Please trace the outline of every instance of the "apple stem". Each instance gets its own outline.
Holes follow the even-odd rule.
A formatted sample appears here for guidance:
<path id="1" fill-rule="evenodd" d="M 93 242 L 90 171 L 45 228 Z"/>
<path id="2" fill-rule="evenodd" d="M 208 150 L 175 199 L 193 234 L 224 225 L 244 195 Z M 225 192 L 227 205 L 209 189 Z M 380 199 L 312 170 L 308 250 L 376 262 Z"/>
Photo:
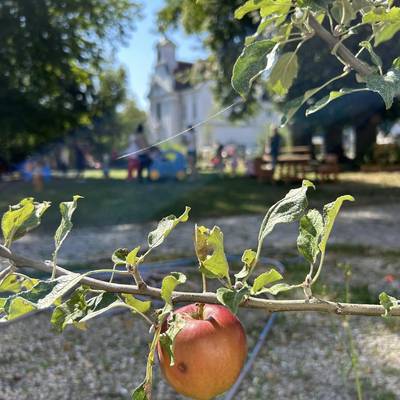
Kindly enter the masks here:
<path id="1" fill-rule="evenodd" d="M 204 320 L 204 310 L 205 304 L 203 303 L 199 303 L 198 306 L 198 313 L 199 319 Z"/>
<path id="2" fill-rule="evenodd" d="M 206 293 L 207 291 L 207 284 L 206 277 L 204 273 L 202 273 L 202 281 L 203 289 L 203 293 Z"/>

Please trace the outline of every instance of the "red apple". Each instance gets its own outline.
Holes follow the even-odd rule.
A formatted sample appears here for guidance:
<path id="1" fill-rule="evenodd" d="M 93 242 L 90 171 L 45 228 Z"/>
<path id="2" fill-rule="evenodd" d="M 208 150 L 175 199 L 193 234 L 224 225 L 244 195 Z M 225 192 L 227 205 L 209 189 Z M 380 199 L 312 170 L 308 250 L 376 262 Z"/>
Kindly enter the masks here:
<path id="1" fill-rule="evenodd" d="M 184 326 L 174 339 L 174 353 L 175 363 L 171 367 L 169 353 L 159 344 L 158 352 L 161 368 L 168 383 L 179 393 L 197 400 L 209 400 L 229 389 L 237 379 L 247 356 L 247 346 L 245 333 L 239 319 L 226 308 L 220 305 L 206 304 L 202 305 L 196 304 L 191 304 L 178 309 L 174 312 L 183 315 L 186 321 Z M 167 329 L 166 323 L 162 331 Z"/>

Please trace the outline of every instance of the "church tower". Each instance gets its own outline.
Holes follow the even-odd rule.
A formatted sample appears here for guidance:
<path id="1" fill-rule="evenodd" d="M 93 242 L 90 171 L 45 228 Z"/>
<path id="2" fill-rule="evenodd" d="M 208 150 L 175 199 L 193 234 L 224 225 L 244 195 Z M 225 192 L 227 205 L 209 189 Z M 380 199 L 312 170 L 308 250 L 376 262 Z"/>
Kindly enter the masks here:
<path id="1" fill-rule="evenodd" d="M 174 43 L 164 36 L 157 45 L 157 66 L 162 66 L 160 65 L 166 66 L 169 73 L 172 74 L 177 66 L 176 55 L 176 47 Z"/>

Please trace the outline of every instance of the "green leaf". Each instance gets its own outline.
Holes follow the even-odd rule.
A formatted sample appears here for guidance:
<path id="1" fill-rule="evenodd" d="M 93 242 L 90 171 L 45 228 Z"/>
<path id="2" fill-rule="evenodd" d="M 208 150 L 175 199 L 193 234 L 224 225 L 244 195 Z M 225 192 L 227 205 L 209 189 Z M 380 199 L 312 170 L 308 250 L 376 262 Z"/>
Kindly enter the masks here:
<path id="1" fill-rule="evenodd" d="M 240 20 L 241 19 L 247 14 L 254 11 L 260 10 L 262 7 L 267 5 L 273 2 L 274 1 L 268 0 L 248 0 L 241 6 L 236 9 L 234 15 L 235 18 Z"/>
<path id="2" fill-rule="evenodd" d="M 81 329 L 85 329 L 85 325 L 83 323 L 79 323 L 79 320 L 83 318 L 87 313 L 88 306 L 85 297 L 88 291 L 88 287 L 80 287 L 75 290 L 71 297 L 65 302 L 55 308 L 52 314 L 51 322 L 58 331 L 61 332 L 69 325 L 72 324 L 77 328 Z"/>
<path id="3" fill-rule="evenodd" d="M 161 296 L 164 301 L 168 304 L 172 304 L 172 293 L 175 289 L 177 285 L 182 284 L 186 282 L 186 277 L 184 274 L 177 272 L 172 272 L 171 274 L 163 278 L 162 283 L 161 292 Z"/>
<path id="4" fill-rule="evenodd" d="M 170 320 L 168 320 L 168 329 L 164 333 L 160 335 L 160 342 L 164 349 L 168 354 L 170 358 L 170 365 L 173 366 L 175 362 L 174 355 L 174 345 L 175 339 L 178 334 L 184 327 L 186 323 L 185 317 L 181 314 L 173 314 Z"/>
<path id="5" fill-rule="evenodd" d="M 131 251 L 130 251 L 126 257 L 126 263 L 130 265 L 137 265 L 139 259 L 141 258 L 137 256 L 137 255 L 140 249 L 140 246 L 137 247 Z"/>
<path id="6" fill-rule="evenodd" d="M 151 307 L 151 301 L 143 301 L 136 299 L 133 295 L 127 294 L 122 294 L 122 296 L 126 304 L 127 304 L 131 307 L 137 311 L 141 313 L 146 313 Z"/>
<path id="7" fill-rule="evenodd" d="M 195 248 L 198 260 L 199 260 L 201 272 L 210 278 L 227 278 L 229 275 L 229 267 L 224 250 L 223 238 L 223 234 L 219 227 L 215 226 L 211 230 L 203 226 L 195 226 Z"/>
<path id="8" fill-rule="evenodd" d="M 394 68 L 388 71 L 385 75 L 372 74 L 367 76 L 366 79 L 367 88 L 380 94 L 384 101 L 387 109 L 391 108 L 394 98 L 400 94 L 400 69 Z"/>
<path id="9" fill-rule="evenodd" d="M 0 313 L 4 312 L 3 311 L 3 309 L 7 299 L 5 298 L 0 297 Z"/>
<path id="10" fill-rule="evenodd" d="M 54 238 L 55 243 L 54 262 L 55 264 L 57 254 L 62 244 L 68 235 L 71 230 L 73 226 L 72 221 L 71 223 L 72 216 L 77 207 L 77 201 L 83 197 L 75 194 L 72 201 L 68 202 L 64 202 L 60 203 L 61 222 L 59 226 L 56 231 Z"/>
<path id="11" fill-rule="evenodd" d="M 389 22 L 398 22 L 400 19 L 400 8 L 396 7 L 392 7 L 390 10 L 386 10 L 383 12 L 378 12 L 375 8 L 364 15 L 362 21 L 365 23 Z"/>
<path id="12" fill-rule="evenodd" d="M 134 390 L 131 397 L 132 400 L 152 400 L 150 399 L 152 398 L 148 397 L 146 387 L 147 386 L 146 381 L 144 381 L 136 388 Z"/>
<path id="13" fill-rule="evenodd" d="M 283 112 L 283 116 L 281 120 L 281 125 L 286 125 L 292 118 L 299 109 L 304 104 L 317 93 L 329 85 L 333 82 L 345 76 L 343 73 L 329 80 L 320 86 L 315 88 L 310 89 L 305 92 L 303 96 L 300 96 L 285 103 L 282 112 Z"/>
<path id="14" fill-rule="evenodd" d="M 267 272 L 265 272 L 260 275 L 254 280 L 253 285 L 251 289 L 251 295 L 255 295 L 259 294 L 263 292 L 266 286 L 279 280 L 283 279 L 282 275 L 277 271 L 275 269 L 271 269 Z"/>
<path id="15" fill-rule="evenodd" d="M 323 219 L 319 211 L 313 209 L 308 211 L 307 215 L 305 215 L 300 219 L 299 234 L 297 241 L 297 245 L 299 252 L 303 255 L 305 259 L 311 263 L 314 263 L 319 253 L 319 241 L 323 232 Z"/>
<path id="16" fill-rule="evenodd" d="M 263 19 L 264 18 L 273 14 L 279 16 L 281 22 L 284 22 L 291 7 L 291 3 L 286 0 L 265 0 L 261 2 L 262 5 L 260 11 L 260 15 Z"/>
<path id="17" fill-rule="evenodd" d="M 58 299 L 74 287 L 80 280 L 82 276 L 78 274 L 69 274 L 50 281 L 40 281 L 30 289 L 10 296 L 7 300 L 4 306 L 4 311 L 7 315 L 7 319 L 10 320 L 14 319 L 34 310 L 47 308 L 54 304 Z"/>
<path id="18" fill-rule="evenodd" d="M 227 307 L 235 314 L 237 313 L 239 306 L 248 296 L 250 292 L 248 286 L 243 286 L 240 290 L 230 289 L 223 287 L 216 290 L 217 298 L 220 303 Z"/>
<path id="19" fill-rule="evenodd" d="M 395 299 L 397 298 L 391 296 L 384 292 L 381 292 L 379 296 L 380 303 L 385 309 L 384 317 L 385 316 L 386 317 L 390 315 L 390 312 L 392 308 L 399 305 L 399 300 Z"/>
<path id="20" fill-rule="evenodd" d="M 113 263 L 116 265 L 126 265 L 126 259 L 129 253 L 129 250 L 125 248 L 119 248 L 115 250 L 111 258 Z"/>
<path id="21" fill-rule="evenodd" d="M 336 0 L 333 4 L 331 10 L 332 15 L 339 24 L 347 26 L 356 16 L 356 13 L 353 8 L 352 5 L 349 0 Z"/>
<path id="22" fill-rule="evenodd" d="M 392 66 L 396 69 L 400 69 L 400 57 L 397 57 L 397 58 L 393 60 Z"/>
<path id="23" fill-rule="evenodd" d="M 276 55 L 276 42 L 269 40 L 261 40 L 250 44 L 244 48 L 241 54 L 236 61 L 233 68 L 232 79 L 231 83 L 233 88 L 243 97 L 247 95 L 254 80 L 273 65 Z"/>
<path id="24" fill-rule="evenodd" d="M 278 60 L 274 65 L 268 79 L 268 88 L 274 93 L 283 96 L 287 94 L 289 90 L 292 85 L 294 80 L 297 76 L 298 72 L 298 60 L 297 56 L 295 52 L 288 52 L 281 55 Z"/>
<path id="25" fill-rule="evenodd" d="M 14 274 L 8 274 L 0 283 L 0 292 L 7 292 L 16 293 L 24 291 L 29 290 L 39 282 L 39 280 L 31 278 L 27 276 L 24 276 L 20 274 L 16 275 Z"/>
<path id="26" fill-rule="evenodd" d="M 329 94 L 318 101 L 312 106 L 307 109 L 305 113 L 307 117 L 308 116 L 320 110 L 325 107 L 331 102 L 336 99 L 345 95 L 350 94 L 357 91 L 360 91 L 360 89 L 350 89 L 344 88 L 337 91 L 331 91 Z"/>
<path id="27" fill-rule="evenodd" d="M 287 291 L 293 289 L 293 286 L 285 283 L 279 283 L 277 284 L 272 286 L 272 287 L 264 289 L 264 292 L 269 293 L 273 295 L 276 295 L 280 293 L 280 292 Z"/>
<path id="28" fill-rule="evenodd" d="M 377 8 L 370 11 L 363 16 L 363 22 L 373 24 L 373 29 L 375 40 L 375 47 L 382 43 L 393 38 L 393 37 L 400 29 L 400 8 L 396 7 L 393 7 L 388 10 L 381 11 L 377 12 Z"/>
<path id="29" fill-rule="evenodd" d="M 115 308 L 128 307 L 127 304 L 119 300 L 116 295 L 111 293 L 101 294 L 101 298 L 95 308 L 91 309 L 89 308 L 85 316 L 79 319 L 79 324 L 82 324 L 103 314 Z M 87 303 L 90 304 L 90 302 Z"/>
<path id="30" fill-rule="evenodd" d="M 247 277 L 251 269 L 256 257 L 256 252 L 250 249 L 248 249 L 244 251 L 244 252 L 241 259 L 244 264 L 244 265 L 241 271 L 234 275 L 238 279 L 242 279 Z"/>
<path id="31" fill-rule="evenodd" d="M 188 220 L 189 216 L 190 207 L 186 207 L 184 213 L 179 217 L 171 215 L 162 219 L 158 224 L 157 228 L 153 231 L 149 233 L 148 238 L 148 243 L 150 248 L 154 248 L 162 244 L 165 239 L 177 225 L 181 222 L 185 222 Z"/>
<path id="32" fill-rule="evenodd" d="M 310 181 L 304 180 L 302 186 L 299 188 L 290 190 L 283 199 L 274 204 L 268 211 L 261 225 L 258 239 L 261 243 L 265 238 L 274 228 L 277 224 L 284 223 L 289 223 L 299 219 L 306 209 L 308 204 L 306 194 L 309 187 L 315 188 L 314 184 Z"/>
<path id="33" fill-rule="evenodd" d="M 377 67 L 382 68 L 382 61 L 378 54 L 375 52 L 370 42 L 366 41 L 361 41 L 363 42 L 360 42 L 359 46 L 365 48 L 369 53 L 373 62 Z"/>
<path id="34" fill-rule="evenodd" d="M 8 211 L 2 217 L 1 225 L 3 236 L 7 245 L 11 244 L 11 242 L 23 237 L 26 233 L 34 229 L 40 225 L 42 215 L 50 206 L 50 202 L 45 202 L 41 203 L 35 202 L 33 198 L 25 198 L 19 204 L 10 207 Z"/>
<path id="35" fill-rule="evenodd" d="M 349 195 L 345 195 L 337 198 L 335 201 L 325 205 L 323 211 L 324 228 L 319 246 L 321 253 L 325 253 L 327 243 L 334 224 L 335 220 L 344 201 L 354 201 L 353 197 Z"/>
<path id="36" fill-rule="evenodd" d="M 118 296 L 113 293 L 104 292 L 87 300 L 86 296 L 89 292 L 87 287 L 79 287 L 67 301 L 56 307 L 52 314 L 51 321 L 58 331 L 64 330 L 67 326 L 71 324 L 80 329 L 85 329 L 85 322 L 100 315 L 101 314 L 108 311 L 113 308 L 118 307 L 126 307 L 126 304 L 119 300 Z"/>

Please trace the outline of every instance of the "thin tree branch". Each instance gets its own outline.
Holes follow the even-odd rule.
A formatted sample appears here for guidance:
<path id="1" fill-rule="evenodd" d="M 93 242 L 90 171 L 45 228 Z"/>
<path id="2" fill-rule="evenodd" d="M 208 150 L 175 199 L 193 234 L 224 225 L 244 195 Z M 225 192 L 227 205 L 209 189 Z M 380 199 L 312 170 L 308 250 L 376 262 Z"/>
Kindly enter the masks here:
<path id="1" fill-rule="evenodd" d="M 250 297 L 240 305 L 241 307 L 266 310 L 270 312 L 323 312 L 345 315 L 380 316 L 385 313 L 385 308 L 379 305 L 366 304 L 338 303 L 316 299 L 306 300 L 279 300 Z M 161 299 L 161 289 L 150 286 L 140 288 L 136 285 L 131 285 L 112 283 L 88 277 L 83 277 L 79 283 L 87 285 L 94 289 L 102 290 L 115 293 L 125 293 L 148 296 L 154 298 Z M 30 267 L 48 273 L 52 272 L 53 265 L 51 261 L 47 262 L 32 260 L 15 254 L 5 247 L 0 244 L 0 257 L 8 259 L 14 262 L 15 266 L 20 267 Z M 173 302 L 176 303 L 182 302 L 205 303 L 220 304 L 215 293 L 209 293 L 181 292 L 175 291 L 173 294 Z M 72 273 L 63 267 L 56 266 L 56 276 L 60 276 Z M 395 316 L 400 316 L 400 306 L 395 306 L 390 310 L 390 315 Z"/>
<path id="2" fill-rule="evenodd" d="M 342 43 L 336 38 L 317 21 L 314 16 L 310 13 L 308 18 L 309 26 L 314 30 L 315 34 L 328 44 L 331 49 L 335 49 L 338 56 L 347 63 L 350 67 L 363 76 L 367 76 L 374 72 L 374 71 L 370 66 L 359 59 Z"/>

